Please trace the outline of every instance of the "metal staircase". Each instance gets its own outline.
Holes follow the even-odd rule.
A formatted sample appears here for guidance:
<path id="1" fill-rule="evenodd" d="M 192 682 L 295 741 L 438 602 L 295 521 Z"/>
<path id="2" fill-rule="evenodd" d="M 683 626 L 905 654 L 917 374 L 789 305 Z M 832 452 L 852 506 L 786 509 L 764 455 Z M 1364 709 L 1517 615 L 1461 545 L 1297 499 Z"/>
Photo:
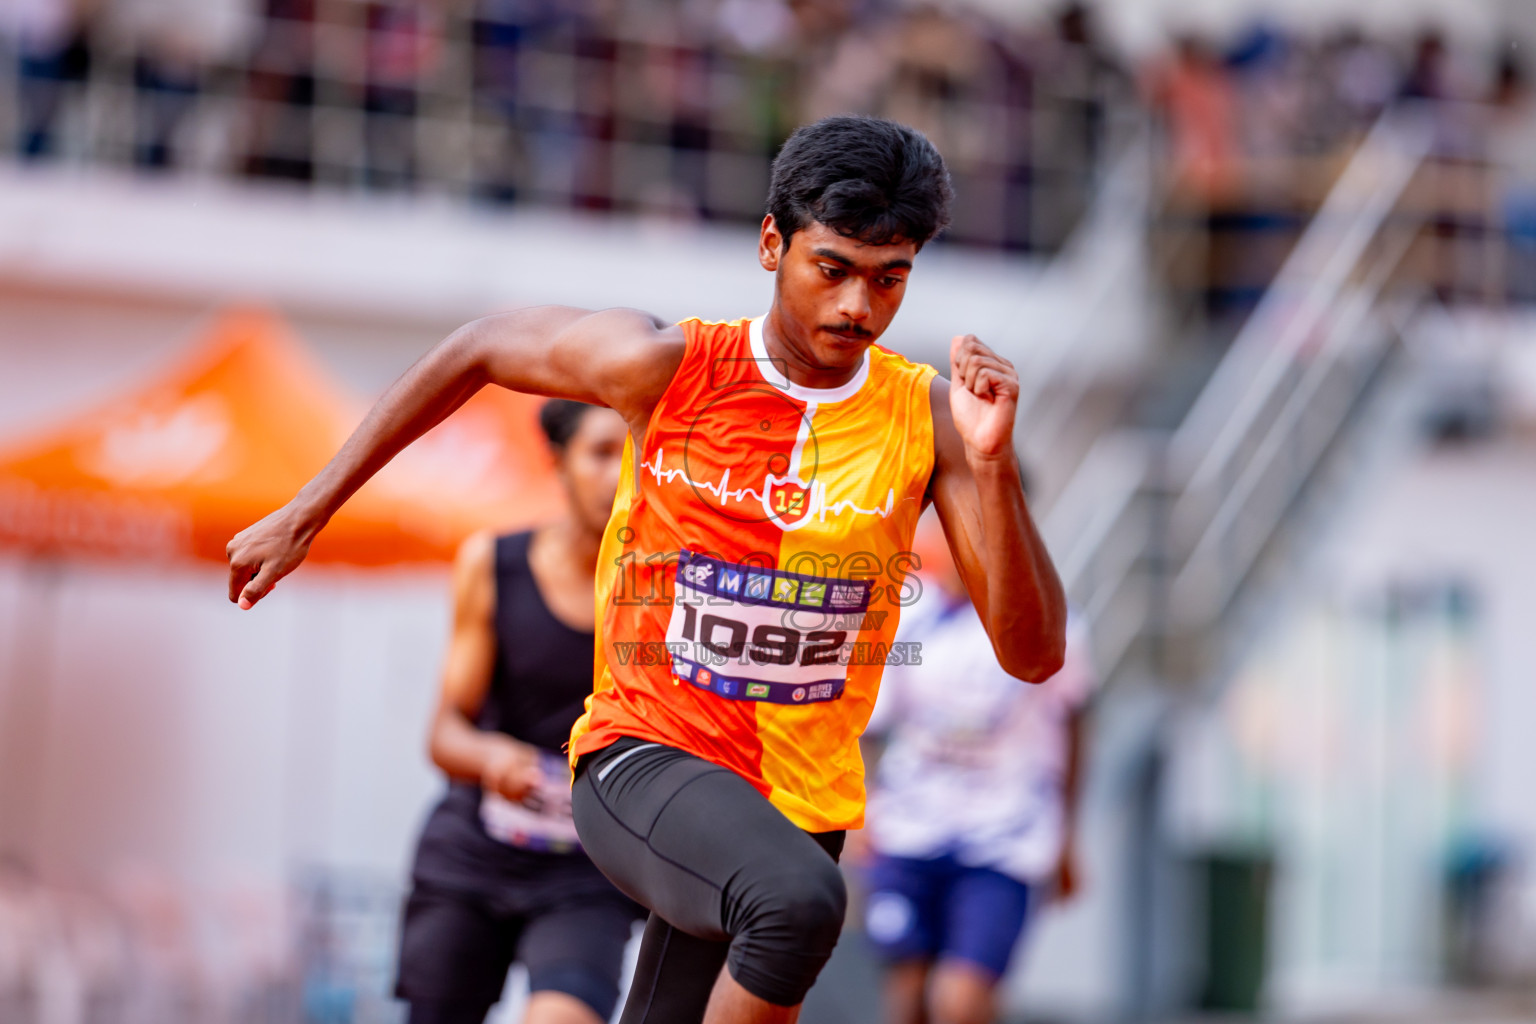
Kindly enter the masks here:
<path id="1" fill-rule="evenodd" d="M 1430 151 L 1431 125 L 1423 111 L 1399 110 L 1385 115 L 1359 147 L 1295 249 L 1175 431 L 1116 431 L 1098 439 L 1042 524 L 1072 602 L 1090 623 L 1096 663 L 1106 682 L 1138 677 L 1183 687 L 1207 681 L 1231 660 L 1241 639 L 1229 627 L 1284 560 L 1293 512 L 1314 491 L 1326 465 L 1378 391 L 1400 350 L 1401 330 L 1415 300 L 1406 291 L 1400 269 L 1424 219 L 1402 201 Z"/>

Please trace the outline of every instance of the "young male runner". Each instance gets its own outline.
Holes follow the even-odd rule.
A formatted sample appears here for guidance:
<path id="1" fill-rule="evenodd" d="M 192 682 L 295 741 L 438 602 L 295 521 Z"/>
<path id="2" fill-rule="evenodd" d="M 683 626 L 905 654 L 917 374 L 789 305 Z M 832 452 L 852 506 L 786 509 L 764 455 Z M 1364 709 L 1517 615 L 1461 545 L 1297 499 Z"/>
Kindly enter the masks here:
<path id="1" fill-rule="evenodd" d="M 410 1003 L 409 1024 L 480 1024 L 502 992 L 511 962 L 522 962 L 528 970 L 530 996 L 522 1024 L 606 1024 L 618 999 L 624 950 L 641 908 L 616 890 L 579 848 L 571 814 L 569 768 L 561 751 L 591 689 L 595 562 L 618 482 L 627 425 L 613 411 L 563 400 L 546 402 L 540 417 L 567 496 L 567 514 L 534 531 L 506 535 L 478 534 L 463 543 L 455 565 L 453 627 L 444 667 L 441 699 L 431 727 L 430 755 L 451 781 L 448 792 L 429 816 L 418 843 L 402 928 L 396 995 Z"/>
<path id="2" fill-rule="evenodd" d="M 863 771 L 856 741 L 869 715 L 903 602 L 912 598 L 907 550 L 921 508 L 933 502 L 1001 667 L 1022 679 L 1045 680 L 1062 665 L 1065 615 L 1062 589 L 1028 512 L 1012 442 L 1018 385 L 1014 368 L 969 334 L 951 341 L 952 383 L 874 344 L 898 310 L 918 250 L 946 224 L 950 189 L 942 159 L 921 134 L 872 117 L 833 117 L 798 129 L 775 160 L 758 257 L 776 281 L 769 313 L 752 321 L 667 323 L 637 311 L 542 307 L 484 318 L 454 332 L 392 386 L 329 465 L 287 505 L 231 540 L 229 598 L 248 609 L 297 566 L 328 517 L 392 456 L 487 383 L 611 406 L 629 423 L 624 475 L 599 560 L 600 623 L 593 695 L 572 734 L 574 816 L 585 849 L 615 884 L 653 910 L 624 1021 L 792 1022 L 842 927 L 846 896 L 835 862 L 845 831 L 863 820 Z"/>

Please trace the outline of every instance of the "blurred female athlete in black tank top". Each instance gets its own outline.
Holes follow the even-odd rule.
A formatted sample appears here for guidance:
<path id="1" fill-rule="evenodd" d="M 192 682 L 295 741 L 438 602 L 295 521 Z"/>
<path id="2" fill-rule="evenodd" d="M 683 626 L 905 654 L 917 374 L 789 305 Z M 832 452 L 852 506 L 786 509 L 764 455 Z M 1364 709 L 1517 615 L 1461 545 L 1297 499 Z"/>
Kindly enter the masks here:
<path id="1" fill-rule="evenodd" d="M 431 733 L 431 758 L 449 777 L 449 791 L 429 817 L 419 842 L 402 930 L 397 996 L 410 1002 L 410 1024 L 479 1024 L 500 996 L 512 961 L 522 961 L 529 972 L 531 996 L 524 1024 L 600 1024 L 610 1017 L 618 996 L 623 948 L 642 910 L 614 888 L 580 850 L 570 813 L 570 778 L 562 747 L 592 685 L 595 564 L 618 480 L 626 424 L 610 410 L 559 400 L 547 403 L 540 415 L 569 498 L 569 511 L 562 520 L 530 533 L 474 536 L 462 546 L 454 570 L 454 615 L 440 702 Z"/>

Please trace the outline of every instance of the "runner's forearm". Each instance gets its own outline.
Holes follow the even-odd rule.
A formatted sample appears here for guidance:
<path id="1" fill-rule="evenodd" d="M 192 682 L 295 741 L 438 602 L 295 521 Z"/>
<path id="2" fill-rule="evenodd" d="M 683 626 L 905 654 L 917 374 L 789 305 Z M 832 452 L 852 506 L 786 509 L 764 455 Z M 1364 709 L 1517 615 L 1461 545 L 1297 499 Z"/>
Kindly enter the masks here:
<path id="1" fill-rule="evenodd" d="M 317 533 L 351 495 L 410 443 L 438 424 L 489 381 L 482 338 L 474 323 L 454 332 L 404 373 L 376 403 L 335 456 L 289 503 L 300 514 L 301 528 Z"/>
<path id="2" fill-rule="evenodd" d="M 981 456 L 968 451 L 966 456 L 976 483 L 981 530 L 986 548 L 984 603 L 977 603 L 1000 662 L 1008 673 L 1033 682 L 1042 682 L 1061 668 L 1065 649 L 1066 608 L 1063 587 L 1031 517 L 1023 490 L 1017 458 L 1011 447 L 995 456 Z"/>
<path id="3" fill-rule="evenodd" d="M 429 755 L 435 765 L 451 778 L 479 784 L 494 756 L 507 746 L 519 742 L 504 734 L 479 730 L 456 708 L 442 708 L 434 720 L 429 743 Z"/>

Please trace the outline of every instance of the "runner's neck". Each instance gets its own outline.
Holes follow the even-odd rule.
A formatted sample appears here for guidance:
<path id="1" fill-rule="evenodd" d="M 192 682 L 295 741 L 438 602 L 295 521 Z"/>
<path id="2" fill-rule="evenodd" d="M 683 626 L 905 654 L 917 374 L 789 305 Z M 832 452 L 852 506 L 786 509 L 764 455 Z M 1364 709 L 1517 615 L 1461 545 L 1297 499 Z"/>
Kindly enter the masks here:
<path id="1" fill-rule="evenodd" d="M 769 313 L 752 320 L 749 327 L 751 347 L 763 376 L 772 384 L 792 397 L 812 403 L 830 404 L 847 398 L 858 392 L 868 374 L 870 358 L 868 346 L 864 350 L 858 363 L 846 370 L 817 369 L 809 366 L 783 342 L 783 334 L 777 323 L 777 307 Z"/>

